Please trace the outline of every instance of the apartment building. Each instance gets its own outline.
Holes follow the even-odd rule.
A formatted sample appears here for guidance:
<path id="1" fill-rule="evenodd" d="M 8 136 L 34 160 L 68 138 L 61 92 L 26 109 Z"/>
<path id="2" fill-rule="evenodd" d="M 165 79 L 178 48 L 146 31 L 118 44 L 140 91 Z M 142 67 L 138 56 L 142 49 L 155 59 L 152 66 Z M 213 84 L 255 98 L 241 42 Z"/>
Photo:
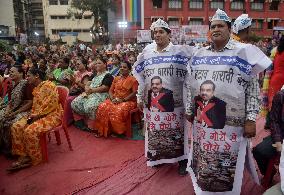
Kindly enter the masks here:
<path id="1" fill-rule="evenodd" d="M 83 17 L 77 16 L 72 16 L 72 17 L 68 15 L 68 9 L 70 8 L 71 0 L 42 0 L 43 15 L 44 21 L 44 29 L 46 38 L 48 38 L 52 41 L 55 41 L 61 39 L 66 42 L 70 43 L 76 40 L 76 39 L 81 40 L 87 42 L 92 42 L 92 37 L 90 33 L 90 29 L 93 23 L 93 19 L 91 13 L 84 13 Z"/>

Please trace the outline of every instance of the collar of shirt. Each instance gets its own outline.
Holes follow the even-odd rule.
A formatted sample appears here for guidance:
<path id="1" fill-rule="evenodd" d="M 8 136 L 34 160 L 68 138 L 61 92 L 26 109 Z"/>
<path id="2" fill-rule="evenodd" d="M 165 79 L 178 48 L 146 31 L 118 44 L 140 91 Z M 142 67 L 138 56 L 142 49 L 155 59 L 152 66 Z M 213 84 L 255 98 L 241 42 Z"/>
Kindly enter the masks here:
<path id="1" fill-rule="evenodd" d="M 228 42 L 225 46 L 225 47 L 219 50 L 218 51 L 213 48 L 213 44 L 211 44 L 205 48 L 208 50 L 210 50 L 214 52 L 222 52 L 226 50 L 226 49 L 230 50 L 234 49 L 236 45 L 234 40 L 230 38 Z"/>
<path id="2" fill-rule="evenodd" d="M 156 53 L 158 53 L 169 52 L 171 47 L 174 45 L 170 42 L 167 47 L 162 50 L 162 52 L 158 52 L 157 49 L 157 45 L 153 48 L 153 52 Z"/>

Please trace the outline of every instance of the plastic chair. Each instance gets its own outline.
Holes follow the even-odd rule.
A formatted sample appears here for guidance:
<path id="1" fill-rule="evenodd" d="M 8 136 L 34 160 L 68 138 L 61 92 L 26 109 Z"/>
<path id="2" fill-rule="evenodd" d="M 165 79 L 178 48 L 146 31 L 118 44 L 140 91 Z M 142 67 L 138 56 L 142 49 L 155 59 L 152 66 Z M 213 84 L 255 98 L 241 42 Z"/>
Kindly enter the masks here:
<path id="1" fill-rule="evenodd" d="M 57 141 L 57 145 L 61 145 L 61 141 L 59 132 L 62 128 L 63 129 L 69 146 L 69 148 L 72 152 L 73 149 L 72 148 L 71 142 L 67 129 L 67 120 L 66 118 L 68 113 L 65 111 L 66 101 L 69 91 L 69 89 L 63 86 L 57 86 L 57 88 L 59 95 L 59 101 L 62 106 L 63 109 L 62 124 L 50 130 L 45 132 L 41 132 L 40 137 L 40 142 L 42 153 L 42 161 L 44 162 L 48 162 L 48 158 L 47 145 L 46 135 L 48 135 L 50 142 L 51 136 L 50 138 L 50 133 L 53 132 L 55 133 L 56 141 Z"/>
<path id="2" fill-rule="evenodd" d="M 262 180 L 262 185 L 264 188 L 266 190 L 272 186 L 272 184 L 273 178 L 277 171 L 275 169 L 275 165 L 279 165 L 280 161 L 280 159 L 281 153 L 277 152 L 277 153 L 274 157 L 270 159 L 266 172 Z"/>
<path id="3" fill-rule="evenodd" d="M 129 118 L 127 126 L 126 135 L 127 138 L 131 139 L 132 137 L 132 122 L 135 118 L 136 117 L 137 117 L 140 129 L 144 128 L 143 127 L 142 122 L 142 118 L 141 116 L 142 114 L 138 108 L 136 108 L 132 110 L 129 113 Z"/>

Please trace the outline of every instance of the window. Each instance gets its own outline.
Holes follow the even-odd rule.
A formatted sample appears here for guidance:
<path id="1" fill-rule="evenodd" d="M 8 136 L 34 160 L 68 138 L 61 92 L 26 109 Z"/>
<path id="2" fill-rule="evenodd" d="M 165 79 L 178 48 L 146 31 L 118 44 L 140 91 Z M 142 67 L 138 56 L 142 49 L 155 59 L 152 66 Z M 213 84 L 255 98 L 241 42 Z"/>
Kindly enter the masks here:
<path id="1" fill-rule="evenodd" d="M 84 19 L 91 19 L 92 17 L 92 15 L 86 15 L 85 14 Z"/>
<path id="2" fill-rule="evenodd" d="M 153 6 L 153 8 L 162 8 L 162 0 L 152 0 Z"/>
<path id="3" fill-rule="evenodd" d="M 253 19 L 252 22 L 251 28 L 254 29 L 262 29 L 263 27 L 263 20 L 259 19 Z"/>
<path id="4" fill-rule="evenodd" d="M 224 8 L 224 1 L 222 0 L 212 0 L 210 3 L 210 8 L 213 9 L 218 9 L 218 8 L 223 10 Z"/>
<path id="5" fill-rule="evenodd" d="M 82 19 L 82 15 L 75 15 L 75 19 Z"/>
<path id="6" fill-rule="evenodd" d="M 49 0 L 49 5 L 58 5 L 58 0 Z"/>
<path id="7" fill-rule="evenodd" d="M 52 29 L 52 34 L 57 34 L 57 31 L 54 29 Z"/>
<path id="8" fill-rule="evenodd" d="M 238 1 L 232 1 L 231 4 L 231 9 L 234 10 L 243 10 L 244 8 L 244 2 L 240 0 L 236 0 Z"/>
<path id="9" fill-rule="evenodd" d="M 90 32 L 90 29 L 83 29 L 82 32 Z"/>
<path id="10" fill-rule="evenodd" d="M 81 29 L 73 29 L 73 32 L 81 32 Z"/>
<path id="11" fill-rule="evenodd" d="M 203 9 L 203 0 L 189 0 L 189 8 L 192 9 Z"/>
<path id="12" fill-rule="evenodd" d="M 68 5 L 68 0 L 58 0 L 60 1 L 60 5 Z"/>
<path id="13" fill-rule="evenodd" d="M 258 1 L 253 1 L 255 2 L 251 2 L 250 6 L 251 4 L 251 10 L 258 10 L 263 11 L 264 7 L 264 2 Z"/>
<path id="14" fill-rule="evenodd" d="M 276 19 L 268 19 L 270 18 L 267 19 L 268 25 L 268 29 L 273 29 L 274 26 L 277 26 L 278 20 Z"/>
<path id="15" fill-rule="evenodd" d="M 168 3 L 168 8 L 173 9 L 181 9 L 182 7 L 182 0 L 169 0 Z"/>
<path id="16" fill-rule="evenodd" d="M 279 11 L 278 10 L 279 2 L 281 1 L 272 1 L 269 5 L 269 10 Z"/>
<path id="17" fill-rule="evenodd" d="M 201 18 L 190 18 L 189 25 L 203 25 L 203 19 Z"/>
<path id="18" fill-rule="evenodd" d="M 58 19 L 66 19 L 66 16 L 58 16 Z"/>
<path id="19" fill-rule="evenodd" d="M 50 19 L 57 19 L 57 16 L 52 16 L 53 15 L 49 16 L 52 18 Z"/>
<path id="20" fill-rule="evenodd" d="M 164 17 L 160 16 L 162 17 L 158 16 L 151 16 L 151 21 L 152 23 L 156 21 L 160 18 L 160 19 L 164 20 Z"/>
<path id="21" fill-rule="evenodd" d="M 169 18 L 168 21 L 169 26 L 179 26 L 179 19 L 177 18 Z"/>

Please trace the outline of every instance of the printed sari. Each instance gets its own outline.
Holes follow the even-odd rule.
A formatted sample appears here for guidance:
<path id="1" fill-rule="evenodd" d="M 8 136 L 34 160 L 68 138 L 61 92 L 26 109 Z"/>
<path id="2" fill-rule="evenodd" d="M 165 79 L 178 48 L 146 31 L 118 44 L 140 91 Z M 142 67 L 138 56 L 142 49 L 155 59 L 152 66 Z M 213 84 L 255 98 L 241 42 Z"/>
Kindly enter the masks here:
<path id="1" fill-rule="evenodd" d="M 41 132 L 47 131 L 61 124 L 61 119 L 63 110 L 59 101 L 59 97 L 58 92 L 56 86 L 52 82 L 48 81 L 44 81 L 33 90 L 33 103 L 30 117 L 39 117 L 39 119 L 30 124 L 27 124 L 28 117 L 24 117 L 12 125 L 11 129 L 12 139 L 12 151 L 14 155 L 25 156 L 31 157 L 33 165 L 39 164 L 42 160 L 42 156 L 40 144 L 40 140 L 39 136 Z"/>

